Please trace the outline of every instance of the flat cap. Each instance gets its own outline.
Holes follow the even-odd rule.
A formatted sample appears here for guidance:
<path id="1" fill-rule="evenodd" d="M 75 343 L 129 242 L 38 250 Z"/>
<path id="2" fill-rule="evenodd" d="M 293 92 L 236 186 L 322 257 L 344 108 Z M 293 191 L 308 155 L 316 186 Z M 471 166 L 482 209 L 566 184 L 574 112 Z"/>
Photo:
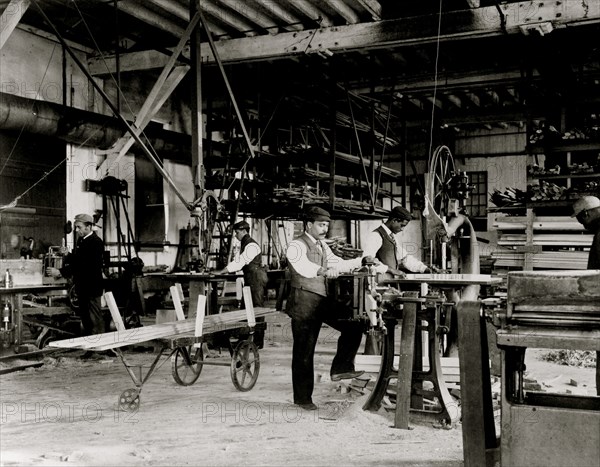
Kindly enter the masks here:
<path id="1" fill-rule="evenodd" d="M 573 205 L 573 213 L 571 217 L 575 217 L 583 211 L 592 209 L 600 207 L 600 199 L 594 196 L 584 196 L 576 201 Z"/>
<path id="2" fill-rule="evenodd" d="M 329 212 L 319 207 L 315 206 L 310 206 L 312 207 L 307 208 L 305 212 L 305 217 L 306 221 L 315 222 L 330 221 L 330 216 Z"/>
<path id="3" fill-rule="evenodd" d="M 83 213 L 81 214 L 77 214 L 74 219 L 75 222 L 80 222 L 93 224 L 93 220 L 92 216 L 88 214 Z"/>
<path id="4" fill-rule="evenodd" d="M 250 231 L 250 227 L 247 221 L 241 221 L 236 223 L 233 226 L 233 230 L 237 231 L 238 230 L 245 230 Z"/>
<path id="5" fill-rule="evenodd" d="M 401 206 L 397 206 L 392 209 L 392 210 L 389 216 L 390 219 L 411 220 L 416 218 L 411 214 L 411 212 Z"/>

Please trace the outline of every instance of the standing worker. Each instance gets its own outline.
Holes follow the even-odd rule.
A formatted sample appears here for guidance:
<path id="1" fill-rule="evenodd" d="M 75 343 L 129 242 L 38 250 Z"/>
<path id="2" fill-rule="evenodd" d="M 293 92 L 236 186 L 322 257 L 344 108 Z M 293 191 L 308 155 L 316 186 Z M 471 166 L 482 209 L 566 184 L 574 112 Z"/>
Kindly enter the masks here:
<path id="1" fill-rule="evenodd" d="M 394 275 L 399 276 L 404 276 L 405 271 L 420 273 L 426 273 L 437 272 L 436 268 L 431 268 L 413 256 L 406 253 L 405 249 L 396 241 L 396 234 L 400 233 L 413 218 L 412 214 L 406 209 L 400 206 L 396 206 L 392 210 L 386 222 L 370 233 L 366 240 L 364 248 L 364 255 L 378 258 L 383 264 L 387 266 L 386 273 L 386 278 L 393 278 Z"/>
<path id="2" fill-rule="evenodd" d="M 102 272 L 103 266 L 104 243 L 93 230 L 93 217 L 87 214 L 79 214 L 75 216 L 74 227 L 78 237 L 74 251 L 65 258 L 65 266 L 58 271 L 53 268 L 48 268 L 53 276 L 62 275 L 68 278 L 72 277 L 78 301 L 78 313 L 82 321 L 84 335 L 100 334 L 106 332 L 106 325 L 101 307 L 101 297 L 103 293 L 103 276 Z"/>
<path id="3" fill-rule="evenodd" d="M 244 284 L 250 287 L 253 305 L 257 307 L 263 307 L 268 278 L 265 270 L 262 264 L 262 254 L 260 245 L 249 235 L 250 227 L 246 221 L 241 221 L 233 224 L 233 229 L 235 237 L 241 244 L 239 259 L 235 259 L 228 264 L 222 272 L 227 273 L 231 273 L 243 270 Z M 264 344 L 264 329 L 257 329 L 254 335 L 254 342 L 258 348 L 262 348 Z M 257 318 L 257 322 L 265 319 L 263 318 Z"/>
<path id="4" fill-rule="evenodd" d="M 351 313 L 327 295 L 327 279 L 334 279 L 342 272 L 348 272 L 361 266 L 361 258 L 345 260 L 335 255 L 327 244 L 322 241 L 326 236 L 330 221 L 330 214 L 322 208 L 312 207 L 305 212 L 304 233 L 289 243 L 286 253 L 291 277 L 291 290 L 286 303 L 286 312 L 291 318 L 293 342 L 292 369 L 292 376 L 294 404 L 306 410 L 314 410 L 318 408 L 313 402 L 312 397 L 314 386 L 314 352 L 321 327 L 324 322 L 341 333 L 337 345 L 337 351 L 332 363 L 330 373 L 332 382 L 361 376 L 362 371 L 355 371 L 354 360 L 362 339 L 363 323 L 348 320 Z"/>
<path id="5" fill-rule="evenodd" d="M 600 269 L 600 199 L 594 196 L 584 196 L 576 201 L 573 205 L 573 216 L 583 225 L 585 229 L 593 233 L 594 235 L 589 254 L 588 259 L 587 269 Z M 596 351 L 596 387 L 597 395 L 600 396 L 600 351 Z"/>

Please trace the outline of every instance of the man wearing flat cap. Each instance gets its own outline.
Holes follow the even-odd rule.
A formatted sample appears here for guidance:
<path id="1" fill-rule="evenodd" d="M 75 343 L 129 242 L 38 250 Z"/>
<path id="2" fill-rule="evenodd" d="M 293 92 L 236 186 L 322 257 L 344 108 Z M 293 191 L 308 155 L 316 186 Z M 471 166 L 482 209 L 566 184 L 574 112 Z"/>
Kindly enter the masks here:
<path id="1" fill-rule="evenodd" d="M 244 284 L 250 288 L 252 297 L 253 305 L 259 307 L 263 307 L 266 287 L 268 280 L 267 274 L 262 264 L 261 246 L 249 235 L 250 227 L 246 221 L 241 221 L 233 224 L 233 230 L 235 237 L 241 244 L 239 258 L 235 259 L 228 264 L 222 272 L 225 273 L 232 273 L 242 270 L 244 277 Z M 261 349 L 264 344 L 264 329 L 259 329 L 255 332 L 254 339 L 254 343 Z"/>
<path id="2" fill-rule="evenodd" d="M 74 251 L 65 258 L 65 266 L 61 268 L 59 273 L 66 277 L 72 277 L 78 302 L 78 313 L 82 321 L 84 335 L 100 334 L 106 332 L 106 324 L 101 307 L 101 297 L 103 293 L 103 266 L 104 244 L 93 229 L 94 222 L 92 216 L 85 214 L 77 214 L 74 220 L 74 228 L 78 236 Z M 50 273 L 56 275 L 55 270 Z"/>
<path id="3" fill-rule="evenodd" d="M 585 229 L 593 233 L 593 240 L 590 249 L 588 260 L 587 269 L 600 269 L 600 198 L 593 196 L 584 196 L 576 201 L 573 205 L 573 212 L 572 217 L 575 217 L 583 225 Z M 600 352 L 596 352 L 597 361 L 596 366 L 596 394 L 600 396 Z"/>
<path id="4" fill-rule="evenodd" d="M 363 247 L 365 255 L 377 257 L 383 264 L 387 266 L 386 274 L 386 278 L 393 278 L 394 275 L 399 276 L 404 276 L 405 271 L 417 273 L 430 273 L 434 271 L 425 264 L 413 256 L 408 254 L 402 246 L 397 240 L 396 235 L 402 231 L 410 221 L 414 218 L 408 210 L 401 206 L 397 206 L 392 209 L 386 222 L 369 234 Z"/>
<path id="5" fill-rule="evenodd" d="M 291 290 L 286 303 L 286 312 L 292 319 L 291 323 L 293 339 L 292 378 L 294 403 L 306 410 L 314 410 L 318 408 L 312 400 L 314 385 L 314 354 L 319 332 L 324 322 L 341 333 L 338 341 L 336 354 L 333 360 L 330 372 L 332 381 L 355 378 L 363 373 L 355 371 L 354 360 L 362 339 L 363 329 L 361 323 L 348 321 L 349 314 L 335 301 L 327 295 L 327 278 L 336 278 L 339 274 L 361 267 L 361 258 L 345 260 L 335 255 L 324 241 L 329 228 L 330 216 L 326 210 L 318 207 L 310 207 L 305 213 L 305 232 L 290 243 L 286 252 L 291 279 Z"/>

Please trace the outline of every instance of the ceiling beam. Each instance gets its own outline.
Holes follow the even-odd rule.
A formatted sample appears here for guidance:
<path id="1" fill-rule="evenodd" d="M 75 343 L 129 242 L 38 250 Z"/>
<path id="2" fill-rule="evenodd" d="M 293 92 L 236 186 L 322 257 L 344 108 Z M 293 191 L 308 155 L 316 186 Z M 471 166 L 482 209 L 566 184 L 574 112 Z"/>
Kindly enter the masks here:
<path id="1" fill-rule="evenodd" d="M 169 20 L 157 13 L 130 0 L 122 0 L 116 3 L 119 10 L 127 14 L 136 18 L 145 23 L 169 33 L 176 37 L 180 37 L 184 33 L 185 29 L 174 22 Z M 116 72 L 116 69 L 110 72 Z"/>
<path id="2" fill-rule="evenodd" d="M 298 10 L 300 11 L 317 24 L 322 27 L 328 27 L 333 25 L 332 20 L 323 12 L 315 6 L 306 0 L 289 0 L 289 3 Z"/>
<path id="3" fill-rule="evenodd" d="M 374 21 L 379 21 L 382 17 L 382 8 L 380 3 L 376 0 L 356 0 L 366 11 L 368 11 Z"/>
<path id="4" fill-rule="evenodd" d="M 278 25 L 268 16 L 259 11 L 246 2 L 247 3 L 242 3 L 237 0 L 220 0 L 220 2 L 255 24 L 266 30 L 271 34 L 277 34 L 279 31 Z M 203 4 L 201 1 L 201 8 Z"/>
<path id="5" fill-rule="evenodd" d="M 160 0 L 144 0 L 147 2 L 165 10 L 166 11 L 188 23 L 190 19 L 189 9 L 177 2 Z M 219 36 L 226 36 L 230 38 L 228 31 L 215 24 L 214 22 L 208 22 L 209 27 L 211 32 Z"/>
<path id="6" fill-rule="evenodd" d="M 345 19 L 348 24 L 355 24 L 361 21 L 360 19 L 354 10 L 341 0 L 324 0 L 326 4 L 327 4 Z"/>
<path id="7" fill-rule="evenodd" d="M 1 50 L 31 4 L 29 0 L 11 0 L 2 14 L 0 18 L 0 48 Z"/>
<path id="8" fill-rule="evenodd" d="M 389 48 L 419 44 L 437 42 L 438 14 L 417 17 L 403 18 L 301 31 L 281 33 L 274 36 L 262 36 L 217 41 L 216 45 L 219 56 L 223 63 L 235 63 L 286 58 L 305 54 L 310 47 L 310 52 L 344 52 L 363 49 Z M 538 22 L 551 21 L 557 27 L 600 23 L 600 1 L 583 5 L 581 1 L 564 0 L 560 2 L 546 2 L 542 3 L 522 2 L 500 5 L 505 19 L 505 30 L 503 30 L 498 12 L 495 6 L 444 13 L 439 41 L 443 41 L 487 37 L 509 34 L 521 33 L 520 26 Z M 203 62 L 207 64 L 214 63 L 214 58 L 207 44 L 201 44 Z M 125 62 L 136 59 L 134 54 L 123 54 L 120 58 L 122 66 L 127 66 Z M 98 73 L 97 69 L 100 59 L 91 59 L 90 64 L 91 73 Z M 114 68 L 114 57 L 104 57 L 110 66 Z M 300 0 L 294 0 L 294 6 L 299 4 Z M 149 52 L 136 52 L 143 54 Z"/>
<path id="9" fill-rule="evenodd" d="M 233 28 L 241 32 L 249 37 L 256 36 L 258 33 L 254 31 L 254 27 L 249 23 L 233 15 L 227 11 L 205 0 L 200 3 L 200 9 L 204 12 Z M 206 50 L 210 50 L 207 42 L 206 45 Z"/>
<path id="10" fill-rule="evenodd" d="M 281 27 L 284 29 L 291 30 L 303 30 L 304 28 L 302 24 L 300 19 L 290 11 L 283 8 L 276 2 L 272 0 L 255 0 L 256 4 L 257 3 L 271 14 L 289 24 Z"/>

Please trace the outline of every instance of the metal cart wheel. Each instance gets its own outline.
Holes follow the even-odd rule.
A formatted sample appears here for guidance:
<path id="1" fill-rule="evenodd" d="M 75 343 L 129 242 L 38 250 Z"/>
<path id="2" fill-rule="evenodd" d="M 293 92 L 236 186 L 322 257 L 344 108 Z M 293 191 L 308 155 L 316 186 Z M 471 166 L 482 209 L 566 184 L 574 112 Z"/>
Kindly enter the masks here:
<path id="1" fill-rule="evenodd" d="M 233 354 L 231 362 L 231 376 L 234 386 L 240 391 L 248 391 L 253 388 L 257 380 L 260 368 L 260 362 L 258 349 L 252 340 L 244 340 L 239 342 Z"/>
<path id="2" fill-rule="evenodd" d="M 172 377 L 179 385 L 188 386 L 194 384 L 198 378 L 202 370 L 203 364 L 203 353 L 201 347 L 196 348 L 192 345 L 188 346 L 182 347 L 178 347 L 171 359 L 172 365 Z"/>
<path id="3" fill-rule="evenodd" d="M 119 408 L 125 411 L 131 412 L 138 411 L 140 404 L 140 391 L 136 388 L 131 388 L 122 392 L 119 398 Z"/>

